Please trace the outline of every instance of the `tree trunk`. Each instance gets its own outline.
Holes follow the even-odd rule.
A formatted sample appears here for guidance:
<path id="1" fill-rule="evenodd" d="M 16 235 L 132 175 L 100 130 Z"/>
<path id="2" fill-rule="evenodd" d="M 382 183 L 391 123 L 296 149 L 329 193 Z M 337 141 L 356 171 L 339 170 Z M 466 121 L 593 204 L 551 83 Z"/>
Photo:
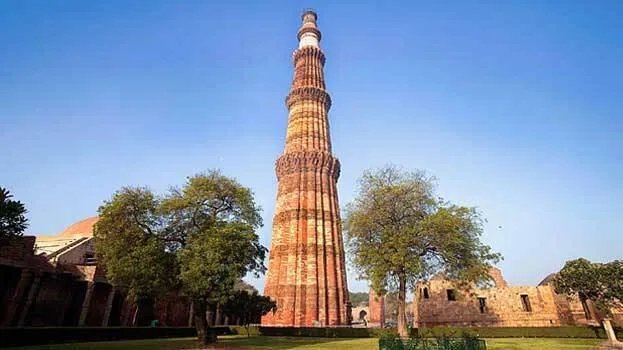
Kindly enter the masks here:
<path id="1" fill-rule="evenodd" d="M 198 340 L 202 345 L 206 345 L 216 343 L 217 339 L 216 334 L 216 330 L 208 325 L 206 315 L 207 307 L 205 301 L 199 300 L 195 300 L 193 304 L 194 320 L 195 326 L 197 333 Z"/>
<path id="2" fill-rule="evenodd" d="M 406 276 L 400 273 L 399 278 L 398 306 L 398 315 L 397 326 L 400 337 L 406 338 L 409 336 L 407 327 L 406 312 Z"/>

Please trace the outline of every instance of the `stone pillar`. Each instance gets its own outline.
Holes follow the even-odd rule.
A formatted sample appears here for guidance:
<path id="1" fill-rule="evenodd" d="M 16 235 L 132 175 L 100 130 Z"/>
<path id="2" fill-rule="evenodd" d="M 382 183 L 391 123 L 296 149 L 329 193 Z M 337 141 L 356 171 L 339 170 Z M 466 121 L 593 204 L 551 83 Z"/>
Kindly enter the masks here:
<path id="1" fill-rule="evenodd" d="M 222 314 L 220 309 L 220 305 L 217 304 L 216 309 L 216 314 L 215 319 L 214 326 L 217 326 L 222 325 L 222 320 L 221 318 Z"/>
<path id="2" fill-rule="evenodd" d="M 84 326 L 85 324 L 90 305 L 91 299 L 93 292 L 95 284 L 94 282 L 90 281 L 89 280 L 87 287 L 87 288 L 83 302 L 80 316 L 78 324 L 78 326 Z"/>
<path id="3" fill-rule="evenodd" d="M 114 298 L 116 290 L 114 286 L 111 286 L 111 289 L 107 298 L 106 303 L 105 311 L 102 319 L 102 323 L 101 326 L 103 327 L 107 327 L 108 325 L 111 312 L 113 305 Z"/>
<path id="4" fill-rule="evenodd" d="M 27 317 L 31 306 L 37 295 L 39 290 L 41 279 L 41 277 L 37 272 L 34 276 L 30 289 L 19 319 L 16 327 L 23 327 L 25 323 Z"/>
<path id="5" fill-rule="evenodd" d="M 188 323 L 188 327 L 193 327 L 194 313 L 194 303 L 195 302 L 191 301 L 189 306 Z"/>
<path id="6" fill-rule="evenodd" d="M 72 281 L 69 279 L 65 280 L 64 287 L 64 299 L 59 303 L 62 303 L 61 309 L 58 316 L 57 322 L 57 326 L 63 326 L 63 325 L 67 311 L 71 303 L 73 295 L 73 286 Z"/>
<path id="7" fill-rule="evenodd" d="M 617 344 L 621 343 L 617 340 L 616 335 L 611 324 L 611 320 L 609 318 L 605 318 L 604 320 L 603 318 L 603 325 L 607 336 L 610 343 Z"/>
<path id="8" fill-rule="evenodd" d="M 215 320 L 216 310 L 214 310 L 210 307 L 208 307 L 208 309 L 206 311 L 206 316 L 207 324 L 211 327 L 215 325 Z"/>
<path id="9" fill-rule="evenodd" d="M 166 326 L 168 318 L 170 303 L 172 302 L 167 297 L 164 302 L 164 309 L 162 313 L 159 318 L 159 324 L 164 326 L 165 324 Z"/>
<path id="10" fill-rule="evenodd" d="M 20 279 L 16 287 L 11 295 L 8 300 L 7 307 L 4 316 L 0 325 L 2 327 L 10 327 L 14 322 L 17 310 L 20 303 L 24 298 L 29 285 L 32 280 L 32 273 L 26 269 L 23 269 L 21 273 Z"/>
<path id="11" fill-rule="evenodd" d="M 413 326 L 414 328 L 418 328 L 420 327 L 419 316 L 419 304 L 421 300 L 416 294 L 413 299 L 412 306 L 413 322 Z"/>

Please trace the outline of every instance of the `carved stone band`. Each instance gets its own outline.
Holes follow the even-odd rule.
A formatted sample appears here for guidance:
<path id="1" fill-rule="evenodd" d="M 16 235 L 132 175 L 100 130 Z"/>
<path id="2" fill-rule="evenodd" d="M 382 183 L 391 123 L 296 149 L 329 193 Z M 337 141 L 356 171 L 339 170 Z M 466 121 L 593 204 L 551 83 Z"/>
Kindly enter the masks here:
<path id="1" fill-rule="evenodd" d="M 295 153 L 287 153 L 278 158 L 276 162 L 276 172 L 278 179 L 288 174 L 301 172 L 323 170 L 336 179 L 339 177 L 340 171 L 340 164 L 337 158 L 326 152 L 297 152 Z"/>
<path id="2" fill-rule="evenodd" d="M 337 214 L 330 211 L 319 209 L 293 209 L 281 211 L 275 214 L 273 218 L 273 223 L 276 224 L 290 221 L 295 220 L 303 219 L 308 220 L 312 219 L 315 220 L 339 220 Z"/>
<path id="3" fill-rule="evenodd" d="M 270 253 L 273 258 L 277 258 L 285 256 L 298 254 L 305 258 L 306 261 L 310 259 L 306 256 L 309 254 L 314 254 L 318 256 L 318 260 L 323 259 L 323 254 L 327 256 L 332 256 L 335 254 L 340 254 L 341 252 L 338 247 L 337 247 L 332 244 L 325 245 L 317 243 L 316 244 L 308 243 L 299 243 L 297 244 L 291 244 L 277 245 L 272 247 Z M 326 233 L 331 235 L 331 232 Z"/>
<path id="4" fill-rule="evenodd" d="M 320 102 L 325 104 L 327 111 L 331 106 L 331 99 L 328 93 L 321 89 L 314 87 L 302 87 L 300 88 L 292 89 L 288 96 L 286 98 L 286 105 L 289 110 L 293 104 L 299 101 L 306 100 L 312 100 Z"/>
<path id="5" fill-rule="evenodd" d="M 320 30 L 314 27 L 303 27 L 298 31 L 297 35 L 297 39 L 300 40 L 303 34 L 310 32 L 313 33 L 317 36 L 319 42 L 321 39 L 321 34 Z"/>

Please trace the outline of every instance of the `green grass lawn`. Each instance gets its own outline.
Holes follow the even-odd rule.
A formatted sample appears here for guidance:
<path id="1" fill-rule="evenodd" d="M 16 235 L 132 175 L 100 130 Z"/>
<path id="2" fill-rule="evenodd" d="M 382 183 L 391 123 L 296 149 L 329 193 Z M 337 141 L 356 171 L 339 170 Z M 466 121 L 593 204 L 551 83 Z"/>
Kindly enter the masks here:
<path id="1" fill-rule="evenodd" d="M 568 350 L 575 349 L 592 349 L 604 341 L 599 339 L 546 339 L 542 338 L 538 339 L 526 338 L 502 338 L 498 339 L 487 339 L 487 349 L 511 350 L 554 349 Z"/>
<path id="2" fill-rule="evenodd" d="M 326 350 L 333 349 L 356 350 L 378 350 L 378 339 L 370 338 L 348 339 L 295 337 L 254 337 L 248 338 L 241 336 L 225 336 L 219 338 L 219 344 L 211 349 L 256 349 L 260 350 L 277 349 L 311 349 Z M 30 350 L 38 349 L 57 350 L 113 350 L 122 349 L 145 350 L 200 349 L 194 338 L 176 338 L 172 339 L 160 339 L 125 341 L 63 344 L 48 346 L 42 346 L 19 348 L 13 350 Z M 542 339 L 502 338 L 500 339 L 487 339 L 487 348 L 495 350 L 513 350 L 554 349 L 568 350 L 591 349 L 603 341 L 594 339 Z"/>

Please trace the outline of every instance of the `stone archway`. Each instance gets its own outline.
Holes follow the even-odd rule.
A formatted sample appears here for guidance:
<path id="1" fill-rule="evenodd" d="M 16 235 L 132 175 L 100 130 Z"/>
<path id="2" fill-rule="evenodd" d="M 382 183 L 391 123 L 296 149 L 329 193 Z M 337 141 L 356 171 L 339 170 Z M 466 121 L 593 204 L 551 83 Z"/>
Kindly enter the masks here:
<path id="1" fill-rule="evenodd" d="M 366 310 L 361 310 L 359 313 L 359 320 L 364 320 L 366 318 L 367 314 Z"/>

